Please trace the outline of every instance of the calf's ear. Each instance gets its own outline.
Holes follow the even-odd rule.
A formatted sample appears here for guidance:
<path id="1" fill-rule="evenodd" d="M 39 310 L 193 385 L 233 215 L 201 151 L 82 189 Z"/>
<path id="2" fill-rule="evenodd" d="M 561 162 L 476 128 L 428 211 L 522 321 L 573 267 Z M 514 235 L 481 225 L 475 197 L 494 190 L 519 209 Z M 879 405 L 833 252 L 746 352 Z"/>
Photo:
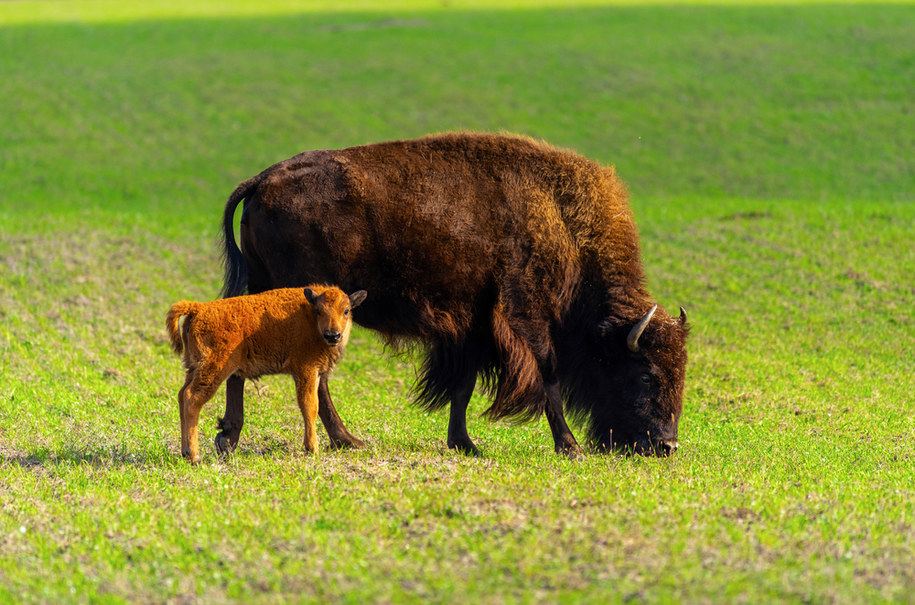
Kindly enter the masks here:
<path id="1" fill-rule="evenodd" d="M 317 296 L 315 292 L 310 288 L 305 287 L 304 290 L 304 295 L 307 301 L 312 305 L 316 305 Z"/>
<path id="2" fill-rule="evenodd" d="M 367 296 L 367 292 L 364 290 L 360 290 L 349 295 L 350 302 L 351 304 L 351 308 L 354 308 L 358 306 L 364 301 Z"/>

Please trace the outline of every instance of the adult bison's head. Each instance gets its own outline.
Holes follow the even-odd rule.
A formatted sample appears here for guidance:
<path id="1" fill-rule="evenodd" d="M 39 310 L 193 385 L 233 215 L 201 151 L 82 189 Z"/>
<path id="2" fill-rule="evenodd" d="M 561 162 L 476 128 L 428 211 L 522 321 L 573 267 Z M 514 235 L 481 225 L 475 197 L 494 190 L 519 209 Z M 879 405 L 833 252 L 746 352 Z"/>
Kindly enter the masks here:
<path id="1" fill-rule="evenodd" d="M 598 447 L 648 455 L 670 455 L 678 448 L 678 423 L 680 419 L 687 361 L 686 342 L 689 330 L 685 312 L 681 307 L 679 318 L 673 318 L 655 304 L 635 323 L 608 317 L 600 321 L 596 332 L 580 350 L 573 353 L 577 360 L 577 371 L 565 363 L 564 378 L 570 409 L 588 424 L 589 437 Z M 568 380 L 570 369 L 575 376 Z"/>

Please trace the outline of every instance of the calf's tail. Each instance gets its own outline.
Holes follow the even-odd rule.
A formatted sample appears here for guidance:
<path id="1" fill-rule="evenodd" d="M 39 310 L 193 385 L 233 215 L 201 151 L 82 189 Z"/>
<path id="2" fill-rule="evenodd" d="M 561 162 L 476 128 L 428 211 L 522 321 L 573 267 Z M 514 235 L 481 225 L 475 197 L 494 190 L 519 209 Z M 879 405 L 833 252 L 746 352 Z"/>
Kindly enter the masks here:
<path id="1" fill-rule="evenodd" d="M 228 198 L 223 217 L 223 241 L 224 283 L 222 291 L 222 298 L 238 296 L 244 293 L 248 279 L 246 261 L 235 240 L 234 229 L 234 217 L 237 206 L 243 200 L 247 198 L 260 181 L 259 176 L 242 182 Z"/>
<path id="2" fill-rule="evenodd" d="M 179 321 L 181 317 L 186 315 L 190 317 L 196 313 L 201 303 L 189 301 L 182 301 L 173 305 L 168 312 L 166 320 L 166 326 L 172 347 L 176 354 L 180 355 L 184 348 L 184 340 L 179 325 Z"/>

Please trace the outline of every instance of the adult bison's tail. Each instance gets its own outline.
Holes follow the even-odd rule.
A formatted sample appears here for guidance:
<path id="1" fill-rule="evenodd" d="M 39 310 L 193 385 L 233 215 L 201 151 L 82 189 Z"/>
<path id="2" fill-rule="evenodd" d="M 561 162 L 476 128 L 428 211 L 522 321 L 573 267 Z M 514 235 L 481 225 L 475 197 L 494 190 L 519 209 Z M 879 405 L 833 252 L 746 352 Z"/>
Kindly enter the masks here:
<path id="1" fill-rule="evenodd" d="M 238 204 L 247 197 L 259 182 L 259 178 L 255 177 L 241 183 L 229 197 L 225 208 L 223 220 L 223 257 L 225 273 L 222 294 L 223 298 L 238 296 L 244 293 L 248 279 L 246 262 L 242 253 L 235 241 L 234 228 L 234 216 Z"/>
<path id="2" fill-rule="evenodd" d="M 184 338 L 179 328 L 179 322 L 181 317 L 186 315 L 191 316 L 196 313 L 201 303 L 189 301 L 180 301 L 172 306 L 167 314 L 166 325 L 172 347 L 176 354 L 180 355 L 184 347 Z"/>

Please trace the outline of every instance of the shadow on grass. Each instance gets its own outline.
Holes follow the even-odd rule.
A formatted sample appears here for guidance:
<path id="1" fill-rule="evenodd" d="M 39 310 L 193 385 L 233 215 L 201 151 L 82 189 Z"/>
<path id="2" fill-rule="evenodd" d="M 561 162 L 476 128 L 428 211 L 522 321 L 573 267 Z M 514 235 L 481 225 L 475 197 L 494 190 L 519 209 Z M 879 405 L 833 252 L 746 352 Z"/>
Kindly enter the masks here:
<path id="1" fill-rule="evenodd" d="M 25 452 L 0 452 L 0 466 L 10 465 L 28 469 L 43 467 L 86 465 L 98 468 L 120 467 L 169 466 L 182 459 L 166 450 L 140 452 L 121 446 L 109 446 L 90 444 L 83 446 L 53 450 L 49 448 L 40 448 Z"/>
<path id="2" fill-rule="evenodd" d="M 121 445 L 85 444 L 85 445 L 56 449 L 45 447 L 40 447 L 27 451 L 0 451 L 0 467 L 15 466 L 25 469 L 47 468 L 67 466 L 89 466 L 95 468 L 138 468 L 159 467 L 164 468 L 189 465 L 175 450 L 165 447 L 140 450 Z M 214 449 L 202 450 L 203 459 L 202 464 L 206 466 L 236 459 L 249 460 L 276 458 L 291 458 L 296 456 L 295 448 L 287 441 L 282 439 L 268 439 L 262 443 L 252 443 L 241 446 L 227 454 L 218 454 Z"/>

